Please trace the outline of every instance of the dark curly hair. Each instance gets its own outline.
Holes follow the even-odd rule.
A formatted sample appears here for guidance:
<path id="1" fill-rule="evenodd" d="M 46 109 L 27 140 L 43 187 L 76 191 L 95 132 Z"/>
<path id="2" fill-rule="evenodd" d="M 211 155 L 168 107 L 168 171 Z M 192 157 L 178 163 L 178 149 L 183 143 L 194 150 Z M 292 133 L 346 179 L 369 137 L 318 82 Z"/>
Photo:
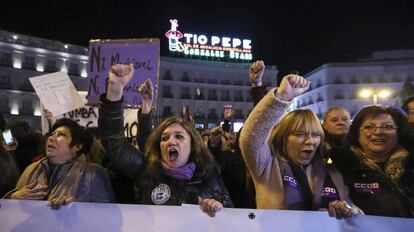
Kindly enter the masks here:
<path id="1" fill-rule="evenodd" d="M 76 145 L 82 145 L 82 147 L 77 153 L 78 155 L 84 153 L 88 153 L 92 145 L 93 141 L 93 137 L 91 133 L 86 130 L 83 126 L 81 126 L 75 121 L 71 119 L 67 118 L 62 118 L 57 120 L 50 130 L 49 133 L 51 133 L 60 127 L 64 127 L 68 128 L 71 134 L 72 140 L 70 144 L 70 148 Z"/>

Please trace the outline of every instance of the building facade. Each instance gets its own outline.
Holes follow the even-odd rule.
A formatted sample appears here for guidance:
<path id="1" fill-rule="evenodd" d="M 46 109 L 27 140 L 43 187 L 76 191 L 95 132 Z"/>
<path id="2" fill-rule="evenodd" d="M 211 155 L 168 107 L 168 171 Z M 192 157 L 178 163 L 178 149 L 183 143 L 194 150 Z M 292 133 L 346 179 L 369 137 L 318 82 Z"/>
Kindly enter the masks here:
<path id="1" fill-rule="evenodd" d="M 171 115 L 179 116 L 183 111 L 183 107 L 190 107 L 196 124 L 196 127 L 200 129 L 213 127 L 223 121 L 223 107 L 230 104 L 235 113 L 234 118 L 234 122 L 243 123 L 253 106 L 250 94 L 251 86 L 249 76 L 249 70 L 250 64 L 244 63 L 230 63 L 162 57 L 160 65 L 160 77 L 156 117 L 161 119 Z M 267 86 L 276 86 L 278 70 L 276 66 L 268 65 L 263 78 L 263 84 Z"/>
<path id="2" fill-rule="evenodd" d="M 54 72 L 63 71 L 67 72 L 70 76 L 76 88 L 83 91 L 87 90 L 87 70 L 88 54 L 86 48 L 45 39 L 22 35 L 0 30 L 0 111 L 8 122 L 16 120 L 23 120 L 28 122 L 33 128 L 40 128 L 40 117 L 41 113 L 40 102 L 28 78 Z"/>
<path id="3" fill-rule="evenodd" d="M 249 113 L 253 106 L 250 94 L 249 63 L 230 63 L 200 60 L 160 57 L 160 75 L 158 85 L 157 107 L 153 114 L 156 122 L 173 115 L 180 116 L 184 107 L 190 107 L 198 129 L 210 128 L 219 124 L 223 119 L 223 105 L 231 105 L 235 113 L 234 122 L 242 123 Z M 0 30 L 0 110 L 7 121 L 20 120 L 28 121 L 35 128 L 40 128 L 40 117 L 41 113 L 39 100 L 30 83 L 28 78 L 54 72 L 63 71 L 67 72 L 78 91 L 88 91 L 88 85 L 87 77 L 88 53 L 87 48 L 50 40 L 12 33 Z M 268 86 L 276 86 L 278 70 L 275 65 L 267 65 L 263 79 L 263 83 Z"/>
<path id="4" fill-rule="evenodd" d="M 330 63 L 323 65 L 304 76 L 311 82 L 311 86 L 310 90 L 294 99 L 291 109 L 302 108 L 311 109 L 322 119 L 324 114 L 330 107 L 339 106 L 344 107 L 350 111 L 352 115 L 364 106 L 374 103 L 393 106 L 400 106 L 398 95 L 404 82 L 408 80 L 414 83 L 414 50 L 401 50 L 397 51 L 384 51 L 374 52 L 370 58 L 348 63 Z M 364 89 L 369 89 L 374 92 L 369 98 L 361 98 L 360 93 Z M 385 89 L 389 89 L 391 95 L 386 98 L 382 98 L 376 94 Z"/>

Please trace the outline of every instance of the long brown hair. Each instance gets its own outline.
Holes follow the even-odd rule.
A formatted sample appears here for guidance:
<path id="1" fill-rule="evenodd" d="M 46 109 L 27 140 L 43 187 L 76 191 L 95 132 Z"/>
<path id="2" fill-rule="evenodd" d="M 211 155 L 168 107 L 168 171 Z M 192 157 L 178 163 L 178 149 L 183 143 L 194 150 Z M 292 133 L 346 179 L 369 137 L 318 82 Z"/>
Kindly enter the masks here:
<path id="1" fill-rule="evenodd" d="M 162 133 L 164 132 L 166 128 L 173 124 L 178 124 L 182 126 L 189 135 L 191 139 L 191 149 L 189 158 L 188 162 L 193 161 L 196 165 L 196 169 L 195 176 L 203 179 L 208 177 L 213 171 L 216 165 L 213 157 L 209 151 L 206 145 L 203 141 L 200 135 L 193 125 L 188 121 L 178 117 L 169 117 L 160 123 L 158 127 L 154 131 L 147 140 L 145 148 L 145 153 L 147 156 L 148 163 L 146 173 L 149 175 L 158 176 L 162 169 L 161 162 L 162 159 L 160 145 Z"/>

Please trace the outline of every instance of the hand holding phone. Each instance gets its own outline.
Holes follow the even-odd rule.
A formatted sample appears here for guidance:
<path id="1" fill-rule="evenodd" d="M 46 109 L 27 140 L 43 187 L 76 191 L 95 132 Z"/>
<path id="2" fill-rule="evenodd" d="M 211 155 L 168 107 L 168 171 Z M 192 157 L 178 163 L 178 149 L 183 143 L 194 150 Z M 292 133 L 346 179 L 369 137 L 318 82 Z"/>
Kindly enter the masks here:
<path id="1" fill-rule="evenodd" d="M 2 132 L 4 144 L 6 145 L 10 145 L 14 143 L 14 140 L 10 129 L 9 129 L 7 130 L 6 130 Z"/>

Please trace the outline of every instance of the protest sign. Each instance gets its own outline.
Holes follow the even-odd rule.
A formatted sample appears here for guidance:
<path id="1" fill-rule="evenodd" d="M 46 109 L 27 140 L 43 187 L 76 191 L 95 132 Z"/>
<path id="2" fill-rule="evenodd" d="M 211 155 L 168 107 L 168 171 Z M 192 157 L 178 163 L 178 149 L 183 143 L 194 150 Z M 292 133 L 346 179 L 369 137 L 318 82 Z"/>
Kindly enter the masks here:
<path id="1" fill-rule="evenodd" d="M 142 96 L 136 93 L 136 88 L 147 79 L 151 80 L 153 84 L 155 94 L 156 92 L 159 73 L 159 39 L 129 39 L 127 40 L 91 40 L 89 47 L 89 56 L 88 79 L 89 84 L 87 100 L 88 105 L 93 105 L 98 102 L 100 95 L 106 92 L 106 85 L 110 69 L 111 66 L 115 64 L 128 64 L 133 63 L 135 70 L 133 78 L 124 89 L 124 98 L 123 103 L 128 106 L 136 106 L 142 104 Z M 156 103 L 156 97 L 154 96 L 155 100 L 152 102 Z"/>
<path id="2" fill-rule="evenodd" d="M 85 104 L 77 92 L 71 80 L 66 72 L 58 72 L 49 74 L 29 78 L 29 79 L 41 102 L 53 115 L 57 115 L 62 114 L 67 112 L 81 107 Z"/>
<path id="3" fill-rule="evenodd" d="M 69 118 L 78 122 L 78 124 L 87 128 L 90 127 L 98 127 L 99 110 L 97 106 L 92 106 L 84 105 L 83 107 L 61 114 L 56 116 L 57 119 L 62 118 Z M 124 109 L 124 134 L 130 141 L 134 145 L 136 145 L 136 140 L 138 124 L 137 117 L 138 109 L 134 109 Z M 42 119 L 42 133 L 44 134 L 48 132 L 51 126 L 47 119 L 45 117 L 43 110 L 41 115 Z M 82 99 L 86 100 L 87 92 L 79 91 L 78 93 Z"/>

